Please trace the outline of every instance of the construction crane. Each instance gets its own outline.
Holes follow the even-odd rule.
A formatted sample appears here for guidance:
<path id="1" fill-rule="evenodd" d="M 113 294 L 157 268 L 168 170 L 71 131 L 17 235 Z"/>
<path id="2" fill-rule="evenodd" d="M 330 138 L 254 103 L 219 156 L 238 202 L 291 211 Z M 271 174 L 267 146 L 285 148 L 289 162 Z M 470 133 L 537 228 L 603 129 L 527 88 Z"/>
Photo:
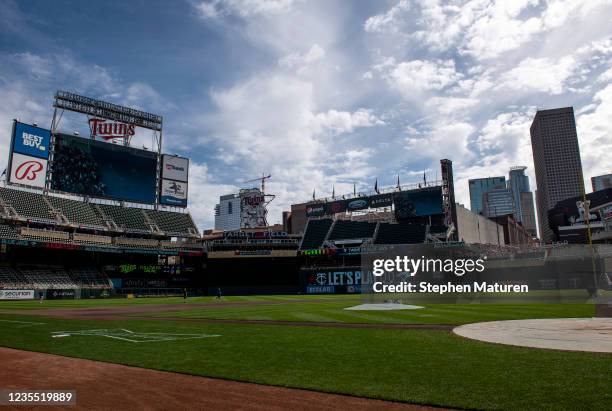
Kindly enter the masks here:
<path id="1" fill-rule="evenodd" d="M 257 178 L 245 181 L 244 181 L 240 184 L 246 184 L 251 182 L 260 181 L 261 181 L 261 192 L 264 193 L 265 193 L 265 180 L 270 179 L 272 175 L 267 175 L 266 177 L 264 173 L 262 173 L 262 177 Z"/>

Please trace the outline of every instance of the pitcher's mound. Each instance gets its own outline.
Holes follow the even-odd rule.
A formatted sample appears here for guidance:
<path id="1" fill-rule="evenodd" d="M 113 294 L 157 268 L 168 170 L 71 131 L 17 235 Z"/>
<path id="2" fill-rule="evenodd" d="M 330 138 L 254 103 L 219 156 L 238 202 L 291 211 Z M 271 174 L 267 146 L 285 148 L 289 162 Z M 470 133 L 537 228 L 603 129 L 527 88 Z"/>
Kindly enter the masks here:
<path id="1" fill-rule="evenodd" d="M 454 328 L 453 332 L 461 336 L 482 341 L 518 346 L 564 350 L 612 353 L 612 318 L 563 318 L 561 319 L 537 319 L 501 321 L 477 323 L 464 325 Z"/>
<path id="2" fill-rule="evenodd" d="M 377 304 L 363 304 L 351 307 L 345 308 L 345 310 L 366 311 L 378 311 L 401 310 L 407 310 L 422 309 L 425 307 L 420 306 L 400 304 L 398 303 L 381 303 Z"/>

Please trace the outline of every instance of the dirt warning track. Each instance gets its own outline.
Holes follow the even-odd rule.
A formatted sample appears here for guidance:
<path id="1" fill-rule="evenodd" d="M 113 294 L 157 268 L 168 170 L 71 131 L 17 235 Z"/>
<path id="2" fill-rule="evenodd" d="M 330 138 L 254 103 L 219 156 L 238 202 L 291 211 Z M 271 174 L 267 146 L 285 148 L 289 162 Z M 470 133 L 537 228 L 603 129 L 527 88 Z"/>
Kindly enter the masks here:
<path id="1" fill-rule="evenodd" d="M 52 406 L 37 407 L 43 410 L 61 409 L 96 410 L 126 409 L 135 410 L 225 409 L 272 410 L 334 410 L 343 409 L 366 410 L 440 410 L 437 408 L 294 389 L 231 381 L 158 371 L 107 363 L 4 348 L 0 348 L 0 387 L 7 389 L 59 389 L 76 391 L 76 405 L 60 407 Z M 18 410 L 37 409 L 31 406 L 18 406 Z"/>

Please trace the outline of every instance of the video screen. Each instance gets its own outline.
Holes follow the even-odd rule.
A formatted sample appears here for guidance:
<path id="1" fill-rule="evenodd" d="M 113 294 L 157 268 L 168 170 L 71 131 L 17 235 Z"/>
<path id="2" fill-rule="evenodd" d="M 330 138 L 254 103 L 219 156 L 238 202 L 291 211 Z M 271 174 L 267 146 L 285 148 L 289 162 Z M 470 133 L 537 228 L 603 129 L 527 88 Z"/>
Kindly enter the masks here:
<path id="1" fill-rule="evenodd" d="M 442 202 L 442 194 L 441 187 L 435 187 L 426 189 L 400 192 L 394 195 L 395 216 L 398 221 L 407 219 L 414 217 L 434 215 L 443 213 Z"/>
<path id="2" fill-rule="evenodd" d="M 80 137 L 61 134 L 57 136 L 55 147 L 55 155 L 52 167 L 52 176 L 51 187 L 55 190 L 96 197 L 101 197 L 134 202 L 151 203 L 155 201 L 156 174 L 156 153 L 147 151 L 88 139 Z"/>

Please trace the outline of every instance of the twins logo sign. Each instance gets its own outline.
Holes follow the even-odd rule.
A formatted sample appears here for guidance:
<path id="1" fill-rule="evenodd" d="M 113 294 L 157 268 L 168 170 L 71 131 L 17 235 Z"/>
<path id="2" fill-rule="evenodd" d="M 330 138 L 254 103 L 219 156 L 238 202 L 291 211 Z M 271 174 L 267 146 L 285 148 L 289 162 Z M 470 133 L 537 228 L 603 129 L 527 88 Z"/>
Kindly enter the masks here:
<path id="1" fill-rule="evenodd" d="M 28 156 L 14 152 L 12 156 L 10 182 L 13 183 L 21 184 L 35 187 L 44 188 L 47 168 L 47 160 Z"/>

